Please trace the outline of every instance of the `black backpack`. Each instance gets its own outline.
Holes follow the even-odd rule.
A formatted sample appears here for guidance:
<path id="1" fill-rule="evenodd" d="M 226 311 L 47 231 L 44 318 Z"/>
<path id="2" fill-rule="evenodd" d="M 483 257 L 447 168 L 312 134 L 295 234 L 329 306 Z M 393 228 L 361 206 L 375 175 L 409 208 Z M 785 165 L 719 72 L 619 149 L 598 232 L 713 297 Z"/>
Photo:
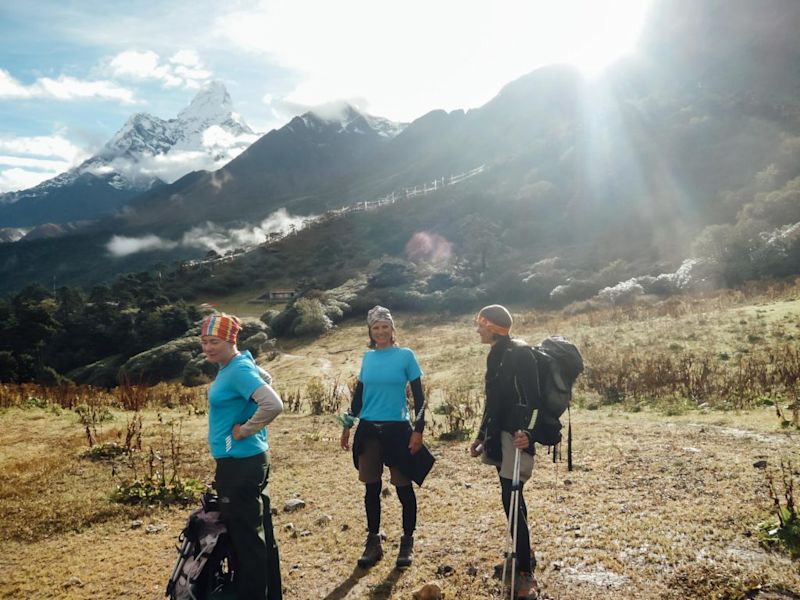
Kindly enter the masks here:
<path id="1" fill-rule="evenodd" d="M 524 422 L 529 424 L 533 408 L 537 409 L 532 429 L 532 441 L 552 448 L 554 462 L 557 457 L 556 447 L 562 440 L 562 426 L 560 419 L 564 412 L 569 412 L 573 384 L 584 368 L 583 360 L 576 346 L 561 336 L 550 336 L 536 346 L 529 346 L 520 340 L 515 340 L 510 351 L 515 352 L 523 351 L 532 353 L 536 363 L 537 378 L 529 377 L 528 381 L 538 380 L 538 400 L 533 407 L 524 396 L 524 389 L 517 385 L 517 390 L 520 397 L 521 410 L 523 404 L 529 411 Z M 572 436 L 570 419 L 568 427 L 568 470 L 572 471 Z M 512 375 L 516 387 L 516 374 Z"/>
<path id="2" fill-rule="evenodd" d="M 543 445 L 554 446 L 560 443 L 562 438 L 560 418 L 565 411 L 569 414 L 570 403 L 572 396 L 572 386 L 584 368 L 583 359 L 576 346 L 561 336 L 549 336 L 538 345 L 531 348 L 536 359 L 539 380 L 540 404 L 533 427 L 533 440 Z M 568 470 L 573 471 L 571 418 L 568 425 Z"/>
<path id="3" fill-rule="evenodd" d="M 172 600 L 208 600 L 230 598 L 235 598 L 233 589 L 234 559 L 226 526 L 220 519 L 217 495 L 206 493 L 201 496 L 201 507 L 192 512 L 184 529 L 179 536 L 178 558 L 167 586 L 165 595 Z"/>

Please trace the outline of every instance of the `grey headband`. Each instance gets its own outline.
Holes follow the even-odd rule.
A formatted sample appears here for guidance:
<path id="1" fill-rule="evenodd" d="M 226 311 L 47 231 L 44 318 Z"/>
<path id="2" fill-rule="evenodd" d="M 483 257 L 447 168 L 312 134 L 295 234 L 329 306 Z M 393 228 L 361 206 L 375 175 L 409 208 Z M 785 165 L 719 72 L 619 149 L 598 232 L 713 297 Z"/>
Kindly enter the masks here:
<path id="1" fill-rule="evenodd" d="M 388 321 L 394 327 L 393 318 L 388 308 L 377 305 L 369 310 L 367 316 L 367 322 L 370 327 L 377 321 Z"/>

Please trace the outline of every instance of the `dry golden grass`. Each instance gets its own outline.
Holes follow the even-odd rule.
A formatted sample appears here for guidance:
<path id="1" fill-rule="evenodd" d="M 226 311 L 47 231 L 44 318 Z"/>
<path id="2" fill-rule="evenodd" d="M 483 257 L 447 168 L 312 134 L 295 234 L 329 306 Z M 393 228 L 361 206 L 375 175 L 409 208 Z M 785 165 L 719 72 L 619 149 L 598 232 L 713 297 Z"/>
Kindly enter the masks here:
<path id="1" fill-rule="evenodd" d="M 540 580 L 552 598 L 669 598 L 736 597 L 762 583 L 800 591 L 800 572 L 788 557 L 762 550 L 755 537 L 756 524 L 770 511 L 762 473 L 751 465 L 762 458 L 775 465 L 780 455 L 797 455 L 797 435 L 778 430 L 769 409 L 739 414 L 709 413 L 667 418 L 647 413 L 630 414 L 605 410 L 577 410 L 574 415 L 576 469 L 573 473 L 541 456 L 526 493 L 531 517 L 532 538 L 541 566 Z M 281 549 L 286 598 L 406 598 L 423 583 L 438 580 L 449 598 L 500 598 L 500 588 L 490 574 L 503 549 L 503 521 L 494 471 L 467 456 L 465 443 L 430 443 L 438 461 L 426 485 L 417 491 L 420 506 L 415 565 L 401 575 L 392 569 L 400 532 L 400 507 L 394 495 L 384 499 L 383 531 L 387 534 L 387 557 L 369 572 L 353 572 L 364 536 L 362 491 L 349 455 L 337 448 L 338 430 L 331 418 L 285 415 L 271 427 L 273 470 L 270 487 L 274 507 L 298 495 L 308 506 L 295 513 L 279 513 L 274 522 Z M 0 497 L 8 567 L 0 593 L 3 598 L 159 598 L 176 556 L 173 547 L 189 509 L 173 508 L 132 509 L 115 505 L 106 499 L 114 484 L 109 473 L 94 472 L 97 465 L 79 458 L 81 428 L 65 416 L 47 415 L 48 422 L 59 434 L 30 450 L 26 461 L 3 455 L 4 488 L 27 489 L 25 497 Z M 0 419 L 4 433 L 12 424 L 25 425 L 44 411 L 6 412 Z M 203 417 L 191 417 L 192 449 L 203 452 Z M 452 566 L 453 576 L 438 578 L 438 567 Z M 311 535 L 292 538 L 286 524 Z M 133 518 L 143 518 L 145 527 L 131 528 Z M 147 533 L 145 526 L 167 525 L 156 533 Z M 322 514 L 333 518 L 327 525 L 316 524 Z M 209 460 L 203 461 L 207 476 L 213 471 Z M 0 442 L 5 448 L 9 438 L 3 433 Z M 24 469 L 40 464 L 31 474 Z"/>
<path id="2" fill-rule="evenodd" d="M 771 511 L 764 474 L 752 464 L 763 459 L 774 469 L 785 456 L 800 466 L 800 435 L 794 428 L 781 428 L 771 407 L 740 411 L 686 410 L 670 417 L 656 404 L 633 413 L 616 406 L 573 410 L 576 471 L 541 455 L 525 494 L 529 505 L 532 541 L 540 563 L 539 579 L 550 598 L 757 598 L 757 589 L 800 593 L 800 568 L 788 556 L 763 549 L 756 538 L 757 526 Z M 499 583 L 490 575 L 504 548 L 503 520 L 495 471 L 468 457 L 465 442 L 428 441 L 438 461 L 425 486 L 418 489 L 419 517 L 414 566 L 402 574 L 392 569 L 401 531 L 399 503 L 394 495 L 383 499 L 387 557 L 367 573 L 353 570 L 365 536 L 362 491 L 349 454 L 338 449 L 339 430 L 331 416 L 282 415 L 270 428 L 273 467 L 270 486 L 273 505 L 280 510 L 288 499 L 300 496 L 308 505 L 296 513 L 278 512 L 275 527 L 281 550 L 286 599 L 407 598 L 425 582 L 437 581 L 448 599 L 501 598 Z M 0 534 L 6 543 L 0 598 L 160 598 L 176 557 L 174 544 L 191 508 L 126 507 L 108 500 L 116 482 L 109 464 L 80 458 L 87 447 L 84 429 L 74 411 L 12 408 L 0 411 Z M 765 306 L 738 304 L 730 300 L 579 315 L 568 319 L 559 314 L 518 314 L 516 332 L 532 342 L 557 331 L 586 346 L 603 349 L 609 337 L 647 349 L 681 342 L 710 344 L 715 352 L 734 346 L 751 320 L 768 320 L 767 330 L 797 337 L 798 301 L 779 298 Z M 400 343 L 414 348 L 434 390 L 434 404 L 459 386 L 480 387 L 486 348 L 479 345 L 469 317 L 451 319 L 399 315 Z M 281 343 L 281 355 L 266 364 L 280 390 L 302 389 L 312 376 L 339 380 L 358 371 L 366 331 L 362 323 L 347 323 L 313 343 Z M 205 447 L 206 420 L 187 407 L 145 410 L 145 446 L 159 443 L 159 423 L 182 417 L 186 443 L 183 475 L 210 479 L 214 469 Z M 100 442 L 123 436 L 129 413 L 114 412 L 115 421 L 98 425 Z M 288 524 L 310 535 L 292 537 Z M 452 576 L 436 575 L 443 566 L 452 567 Z M 332 517 L 328 524 L 317 524 L 322 514 Z M 143 527 L 131 527 L 136 518 L 144 520 Z"/>

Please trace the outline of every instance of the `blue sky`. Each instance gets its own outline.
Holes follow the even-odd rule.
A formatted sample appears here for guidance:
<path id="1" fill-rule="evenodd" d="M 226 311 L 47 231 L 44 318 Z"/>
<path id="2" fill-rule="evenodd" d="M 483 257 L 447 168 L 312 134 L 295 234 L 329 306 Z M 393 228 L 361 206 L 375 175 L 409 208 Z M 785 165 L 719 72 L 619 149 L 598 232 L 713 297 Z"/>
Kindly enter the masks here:
<path id="1" fill-rule="evenodd" d="M 226 84 L 238 112 L 259 133 L 284 124 L 294 115 L 324 103 L 347 99 L 369 113 L 408 122 L 435 108 L 472 108 L 487 102 L 506 83 L 549 62 L 570 62 L 592 74 L 633 47 L 649 0 L 496 0 L 492 3 L 449 0 L 407 0 L 403 1 L 363 0 L 159 1 L 38 0 L 0 3 L 0 192 L 24 189 L 72 167 L 99 149 L 134 112 L 148 112 L 162 118 L 175 117 L 207 80 L 219 80 Z"/>

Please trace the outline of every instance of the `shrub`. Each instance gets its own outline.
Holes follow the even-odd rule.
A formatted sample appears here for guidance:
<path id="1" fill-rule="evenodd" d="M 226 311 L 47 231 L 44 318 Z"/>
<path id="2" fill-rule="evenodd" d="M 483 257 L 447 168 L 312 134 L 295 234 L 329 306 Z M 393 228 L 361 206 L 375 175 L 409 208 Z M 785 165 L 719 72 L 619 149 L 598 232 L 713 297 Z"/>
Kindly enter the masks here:
<path id="1" fill-rule="evenodd" d="M 348 394 L 351 390 L 345 386 L 340 386 L 338 378 L 328 385 L 319 377 L 313 377 L 307 384 L 305 390 L 305 395 L 312 415 L 333 414 L 338 412 L 342 403 L 349 397 Z"/>
<path id="2" fill-rule="evenodd" d="M 204 355 L 201 355 L 188 362 L 184 368 L 182 376 L 182 384 L 188 387 L 192 387 L 206 384 L 212 381 L 218 370 L 216 365 L 207 361 Z"/>
<path id="3" fill-rule="evenodd" d="M 126 449 L 115 442 L 110 442 L 93 446 L 81 455 L 85 458 L 95 461 L 105 461 L 112 460 L 122 455 L 126 454 Z"/>
<path id="4" fill-rule="evenodd" d="M 788 551 L 793 558 L 800 558 L 800 519 L 795 502 L 794 493 L 795 479 L 790 462 L 781 460 L 780 469 L 780 484 L 776 484 L 774 474 L 768 470 L 765 474 L 767 482 L 768 493 L 773 503 L 775 514 L 760 524 L 759 531 L 762 544 L 769 547 L 781 547 Z"/>
<path id="5" fill-rule="evenodd" d="M 288 335 L 292 332 L 292 327 L 294 322 L 298 317 L 298 313 L 293 304 L 288 306 L 269 321 L 269 326 L 275 336 L 280 337 Z"/>
<path id="6" fill-rule="evenodd" d="M 131 357 L 120 369 L 120 377 L 127 377 L 127 380 L 133 383 L 144 383 L 151 384 L 181 377 L 187 364 L 202 351 L 196 339 L 191 336 L 174 340 Z"/>
<path id="7" fill-rule="evenodd" d="M 272 320 L 280 314 L 280 311 L 273 309 L 268 310 L 259 317 L 260 320 L 268 326 Z"/>
<path id="8" fill-rule="evenodd" d="M 183 505 L 193 502 L 207 486 L 195 479 L 183 477 L 181 473 L 184 463 L 182 436 L 182 421 L 172 421 L 160 427 L 160 442 L 158 447 L 151 446 L 146 453 L 146 460 L 141 454 L 141 420 L 129 422 L 125 446 L 130 450 L 125 454 L 126 460 L 123 466 L 127 466 L 131 473 L 131 478 L 120 483 L 112 494 L 112 500 L 122 503 L 147 505 L 179 503 Z"/>
<path id="9" fill-rule="evenodd" d="M 382 262 L 377 268 L 375 272 L 368 280 L 369 286 L 373 288 L 395 287 L 410 283 L 414 278 L 414 271 L 412 266 L 404 261 L 396 260 Z"/>
<path id="10" fill-rule="evenodd" d="M 481 307 L 486 303 L 486 293 L 483 289 L 475 287 L 468 288 L 462 287 L 453 287 L 442 293 L 437 303 L 441 309 L 453 312 L 466 311 Z"/>
<path id="11" fill-rule="evenodd" d="M 598 292 L 597 296 L 601 301 L 605 301 L 617 306 L 633 304 L 637 299 L 644 294 L 644 288 L 634 279 L 630 279 L 619 283 L 614 286 L 605 288 Z"/>
<path id="12" fill-rule="evenodd" d="M 550 293 L 550 300 L 560 306 L 562 306 L 576 302 L 587 300 L 596 294 L 600 286 L 587 280 L 580 280 L 576 279 L 555 287 Z"/>
<path id="13" fill-rule="evenodd" d="M 433 292 L 446 290 L 456 285 L 456 279 L 451 273 L 445 272 L 437 272 L 429 277 L 427 283 L 427 290 L 429 293 Z"/>
<path id="14" fill-rule="evenodd" d="M 269 342 L 268 335 L 264 332 L 260 332 L 245 339 L 238 344 L 239 350 L 246 350 L 250 352 L 254 358 L 260 355 L 264 346 Z"/>
<path id="15" fill-rule="evenodd" d="M 325 314 L 322 303 L 317 299 L 300 298 L 294 305 L 298 315 L 292 326 L 292 332 L 296 335 L 318 335 L 327 331 L 333 327 L 331 319 Z"/>
<path id="16" fill-rule="evenodd" d="M 142 505 L 178 503 L 184 505 L 194 502 L 205 489 L 206 485 L 194 479 L 178 479 L 167 482 L 158 477 L 153 478 L 120 483 L 112 495 L 113 500 L 120 503 Z"/>
<path id="17" fill-rule="evenodd" d="M 0 382 L 13 382 L 17 381 L 18 374 L 17 371 L 17 362 L 12 352 L 8 351 L 0 351 Z"/>

